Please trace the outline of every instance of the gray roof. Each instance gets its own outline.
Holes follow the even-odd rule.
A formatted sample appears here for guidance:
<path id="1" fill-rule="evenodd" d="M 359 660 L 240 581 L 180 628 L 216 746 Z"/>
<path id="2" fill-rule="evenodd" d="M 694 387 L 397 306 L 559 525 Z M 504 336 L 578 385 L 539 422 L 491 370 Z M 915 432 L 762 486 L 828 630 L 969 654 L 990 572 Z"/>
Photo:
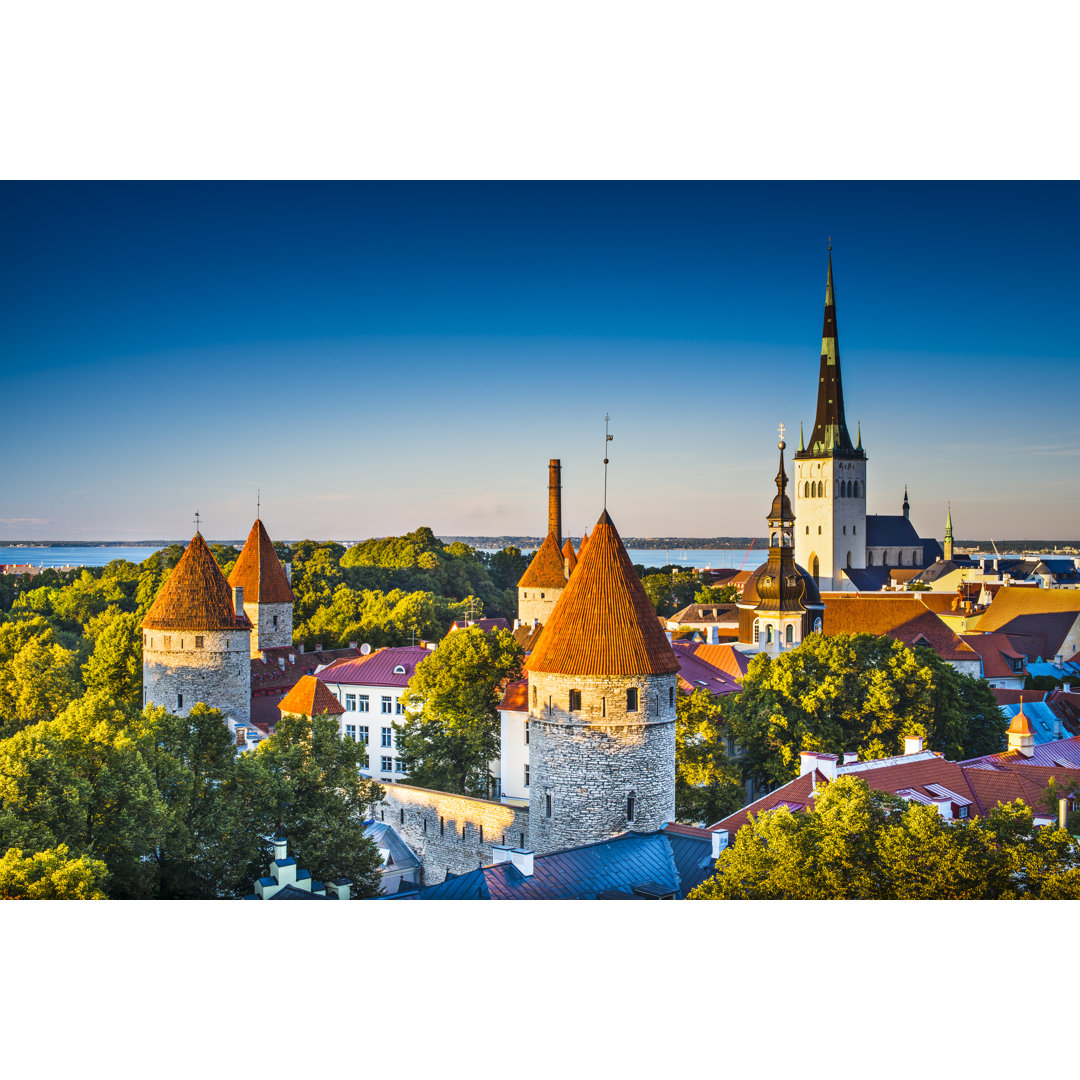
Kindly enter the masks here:
<path id="1" fill-rule="evenodd" d="M 924 542 L 918 535 L 909 519 L 901 515 L 866 515 L 866 547 L 897 547 L 924 546 Z"/>
<path id="2" fill-rule="evenodd" d="M 374 841 L 380 849 L 388 850 L 392 862 L 392 867 L 395 872 L 420 867 L 420 860 L 390 824 L 369 819 L 365 824 L 365 835 Z"/>

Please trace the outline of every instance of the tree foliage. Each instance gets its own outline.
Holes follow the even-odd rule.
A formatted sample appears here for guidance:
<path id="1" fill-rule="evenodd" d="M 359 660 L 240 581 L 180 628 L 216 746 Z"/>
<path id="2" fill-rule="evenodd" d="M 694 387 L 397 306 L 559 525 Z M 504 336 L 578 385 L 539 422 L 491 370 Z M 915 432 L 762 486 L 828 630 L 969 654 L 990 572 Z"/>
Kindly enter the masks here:
<path id="1" fill-rule="evenodd" d="M 400 726 L 399 754 L 411 783 L 440 790 L 473 795 L 487 795 L 490 782 L 489 763 L 499 755 L 499 722 L 498 706 L 505 683 L 520 678 L 524 653 L 511 634 L 497 629 L 488 634 L 474 627 L 453 632 L 418 666 L 401 700 L 408 718 Z"/>
<path id="2" fill-rule="evenodd" d="M 108 871 L 103 861 L 86 857 L 71 857 L 67 845 L 61 844 L 56 847 L 28 854 L 17 848 L 10 848 L 0 860 L 0 899 L 63 900 L 90 900 L 107 898 L 103 888 L 108 879 Z"/>
<path id="3" fill-rule="evenodd" d="M 1034 827 L 1032 811 L 1020 802 L 997 806 L 987 816 L 963 822 L 946 822 L 934 807 L 905 803 L 893 795 L 872 791 L 860 777 L 844 776 L 818 790 L 814 811 L 793 813 L 784 806 L 752 817 L 716 863 L 716 873 L 690 894 L 690 899 L 955 899 L 1080 898 L 1080 842 L 1061 829 Z"/>
<path id="4" fill-rule="evenodd" d="M 688 695 L 678 694 L 676 707 L 676 820 L 692 824 L 707 824 L 717 821 L 739 809 L 745 802 L 740 773 L 726 753 L 722 702 L 701 687 Z"/>

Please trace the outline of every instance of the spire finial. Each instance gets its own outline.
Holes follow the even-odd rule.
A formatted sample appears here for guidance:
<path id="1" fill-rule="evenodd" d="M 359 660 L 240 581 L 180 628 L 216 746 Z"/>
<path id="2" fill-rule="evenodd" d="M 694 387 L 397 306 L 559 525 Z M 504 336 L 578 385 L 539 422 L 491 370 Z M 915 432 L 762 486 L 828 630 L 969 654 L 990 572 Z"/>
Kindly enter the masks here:
<path id="1" fill-rule="evenodd" d="M 831 241 L 831 234 L 828 239 L 828 250 L 830 253 L 832 248 Z"/>
<path id="2" fill-rule="evenodd" d="M 786 430 L 786 427 L 782 421 L 778 424 L 779 442 L 779 449 L 783 450 L 786 445 L 784 439 L 784 434 Z"/>
<path id="3" fill-rule="evenodd" d="M 606 501 L 607 475 L 609 460 L 607 454 L 607 444 L 614 439 L 608 430 L 610 418 L 609 414 L 605 413 L 605 446 L 603 462 L 604 468 L 603 507 L 606 512 Z"/>
<path id="4" fill-rule="evenodd" d="M 803 429 L 803 422 L 804 421 L 800 420 L 800 437 L 799 452 L 803 452 L 805 448 Z"/>
<path id="5" fill-rule="evenodd" d="M 861 418 L 857 423 L 857 449 L 862 449 L 861 438 Z"/>
<path id="6" fill-rule="evenodd" d="M 196 534 L 200 533 L 201 516 L 198 510 L 195 511 L 194 521 Z"/>
<path id="7" fill-rule="evenodd" d="M 261 489 L 257 489 L 257 519 L 261 518 Z"/>

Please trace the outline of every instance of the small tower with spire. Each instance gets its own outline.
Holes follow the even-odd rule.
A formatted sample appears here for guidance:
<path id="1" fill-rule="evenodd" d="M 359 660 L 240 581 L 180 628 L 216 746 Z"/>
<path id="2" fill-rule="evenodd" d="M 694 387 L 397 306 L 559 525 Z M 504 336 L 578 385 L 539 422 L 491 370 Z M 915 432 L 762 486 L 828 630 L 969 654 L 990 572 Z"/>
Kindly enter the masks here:
<path id="1" fill-rule="evenodd" d="M 793 457 L 795 512 L 798 522 L 795 537 L 795 560 L 807 568 L 821 590 L 847 590 L 855 587 L 843 571 L 850 568 L 861 569 L 866 566 L 866 454 L 862 447 L 860 425 L 857 442 L 853 444 L 846 423 L 841 372 L 830 239 L 827 268 L 827 280 L 815 422 L 808 443 L 800 437 L 800 447 Z"/>
<path id="2" fill-rule="evenodd" d="M 902 513 L 905 520 L 909 520 L 910 514 L 910 507 L 908 495 L 908 490 L 905 483 L 904 496 L 902 506 Z"/>
<path id="3" fill-rule="evenodd" d="M 559 459 L 550 459 L 549 467 L 548 533 L 518 583 L 518 618 L 525 623 L 545 623 L 567 584 L 570 569 L 561 538 L 561 463 Z"/>
<path id="4" fill-rule="evenodd" d="M 753 572 L 747 581 L 738 604 L 739 616 L 739 644 L 774 656 L 797 645 L 812 631 L 821 630 L 824 607 L 812 578 L 795 560 L 793 540 L 796 524 L 786 490 L 788 480 L 784 460 L 784 425 L 780 423 L 780 463 L 775 482 L 777 491 L 767 516 L 770 536 L 768 561 Z"/>
<path id="5" fill-rule="evenodd" d="M 948 561 L 953 559 L 954 540 L 953 537 L 953 529 L 951 517 L 951 501 L 948 505 L 946 525 L 943 549 L 943 554 L 944 560 Z"/>

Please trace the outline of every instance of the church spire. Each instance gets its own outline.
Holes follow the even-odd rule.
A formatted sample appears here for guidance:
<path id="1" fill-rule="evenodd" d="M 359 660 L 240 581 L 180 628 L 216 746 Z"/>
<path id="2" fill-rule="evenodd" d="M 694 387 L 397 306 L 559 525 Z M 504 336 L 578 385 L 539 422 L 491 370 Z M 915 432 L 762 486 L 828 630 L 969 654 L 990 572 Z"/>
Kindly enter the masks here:
<path id="1" fill-rule="evenodd" d="M 909 502 L 907 485 L 905 483 L 904 497 L 902 507 L 903 516 L 905 519 L 909 519 L 910 506 Z"/>
<path id="2" fill-rule="evenodd" d="M 951 517 L 951 501 L 948 505 L 946 527 L 944 539 L 944 559 L 947 561 L 953 559 L 953 550 L 954 546 L 953 529 Z"/>
<path id="3" fill-rule="evenodd" d="M 808 451 L 799 451 L 809 456 L 862 456 L 852 443 L 846 424 L 844 409 L 837 328 L 830 238 L 828 258 L 826 292 L 822 338 L 817 410 Z"/>

